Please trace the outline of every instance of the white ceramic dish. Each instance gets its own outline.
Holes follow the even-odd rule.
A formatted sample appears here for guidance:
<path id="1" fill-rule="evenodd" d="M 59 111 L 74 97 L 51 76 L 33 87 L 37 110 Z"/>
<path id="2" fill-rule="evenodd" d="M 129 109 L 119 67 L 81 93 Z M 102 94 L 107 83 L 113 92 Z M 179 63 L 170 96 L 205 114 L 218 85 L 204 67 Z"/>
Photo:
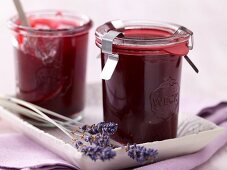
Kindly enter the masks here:
<path id="1" fill-rule="evenodd" d="M 119 148 L 115 149 L 118 155 L 112 160 L 103 162 L 99 161 L 94 162 L 89 158 L 84 156 L 73 147 L 72 141 L 68 140 L 61 132 L 55 129 L 48 129 L 42 130 L 34 126 L 23 120 L 16 115 L 0 107 L 0 117 L 6 121 L 11 124 L 14 129 L 23 133 L 35 141 L 58 155 L 67 161 L 78 167 L 82 169 L 92 169 L 96 170 L 107 169 L 116 169 L 127 168 L 139 165 L 138 163 L 128 157 L 125 151 L 123 151 Z M 147 143 L 141 144 L 149 148 L 158 149 L 159 154 L 158 156 L 158 160 L 162 160 L 168 158 L 192 153 L 198 151 L 204 147 L 215 138 L 223 131 L 223 128 L 219 127 L 212 123 L 204 119 L 195 116 L 188 118 L 180 121 L 178 128 L 178 137 L 174 139 Z"/>

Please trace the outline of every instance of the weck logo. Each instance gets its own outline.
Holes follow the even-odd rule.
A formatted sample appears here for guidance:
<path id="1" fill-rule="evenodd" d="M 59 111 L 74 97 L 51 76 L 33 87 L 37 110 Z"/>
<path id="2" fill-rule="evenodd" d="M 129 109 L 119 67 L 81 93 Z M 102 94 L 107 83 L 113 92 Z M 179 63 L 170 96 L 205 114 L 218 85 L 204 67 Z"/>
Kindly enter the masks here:
<path id="1" fill-rule="evenodd" d="M 151 108 L 155 115 L 160 118 L 165 119 L 178 112 L 179 104 L 179 92 L 180 88 L 179 85 L 176 80 L 170 77 L 168 77 L 168 78 L 164 80 L 164 82 L 159 85 L 155 90 L 151 92 L 150 96 L 150 100 Z"/>

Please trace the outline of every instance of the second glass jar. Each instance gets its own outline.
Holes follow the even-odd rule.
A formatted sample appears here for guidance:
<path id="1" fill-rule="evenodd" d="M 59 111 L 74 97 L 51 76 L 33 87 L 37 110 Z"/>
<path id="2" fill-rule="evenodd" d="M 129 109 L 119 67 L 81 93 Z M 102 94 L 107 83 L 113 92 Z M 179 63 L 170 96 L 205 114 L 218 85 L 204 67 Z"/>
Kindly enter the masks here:
<path id="1" fill-rule="evenodd" d="M 26 14 L 30 25 L 26 26 L 21 25 L 17 15 L 10 19 L 10 26 L 13 36 L 13 42 L 15 55 L 17 80 L 16 82 L 17 92 L 16 96 L 21 99 L 25 100 L 63 115 L 70 117 L 74 116 L 79 119 L 84 108 L 85 99 L 85 83 L 86 69 L 87 53 L 88 33 L 92 25 L 92 21 L 87 17 L 83 15 L 70 12 L 60 11 L 51 11 L 39 11 L 28 13 Z"/>

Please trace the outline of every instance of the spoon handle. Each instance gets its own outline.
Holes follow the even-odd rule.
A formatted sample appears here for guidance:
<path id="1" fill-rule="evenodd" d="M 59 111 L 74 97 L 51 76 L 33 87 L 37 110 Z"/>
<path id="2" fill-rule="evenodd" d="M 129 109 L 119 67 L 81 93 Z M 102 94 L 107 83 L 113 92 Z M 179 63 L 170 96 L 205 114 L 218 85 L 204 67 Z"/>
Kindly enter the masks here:
<path id="1" fill-rule="evenodd" d="M 26 16 L 21 3 L 20 0 L 13 0 L 15 6 L 19 16 L 21 23 L 21 25 L 26 26 L 30 27 L 29 26 L 29 22 Z"/>

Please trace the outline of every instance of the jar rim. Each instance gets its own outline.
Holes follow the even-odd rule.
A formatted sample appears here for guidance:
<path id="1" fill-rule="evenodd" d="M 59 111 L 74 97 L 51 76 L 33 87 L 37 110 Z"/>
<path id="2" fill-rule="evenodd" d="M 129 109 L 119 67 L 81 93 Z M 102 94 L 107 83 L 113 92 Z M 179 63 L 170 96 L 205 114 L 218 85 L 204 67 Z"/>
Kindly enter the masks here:
<path id="1" fill-rule="evenodd" d="M 58 33 L 63 34 L 79 34 L 88 32 L 88 30 L 92 27 L 93 23 L 92 20 L 88 17 L 86 15 L 75 12 L 63 10 L 37 10 L 35 11 L 26 12 L 27 17 L 34 17 L 38 18 L 47 17 L 54 17 L 54 16 L 58 17 L 62 17 L 62 19 L 69 17 L 68 18 L 68 19 L 77 21 L 80 24 L 73 27 L 67 28 L 59 28 L 52 30 L 54 29 L 37 29 L 32 27 L 20 25 L 21 24 L 16 23 L 19 19 L 19 15 L 15 15 L 8 20 L 8 26 L 11 30 L 15 30 L 24 32 L 28 33 L 28 32 L 35 35 L 40 35 L 38 34 L 45 35 L 58 35 Z M 61 15 L 57 15 L 60 13 L 61 13 Z"/>
<path id="2" fill-rule="evenodd" d="M 166 22 L 155 21 L 141 20 L 113 20 L 115 21 L 110 21 L 102 25 L 97 28 L 95 33 L 96 39 L 96 45 L 101 48 L 102 46 L 102 40 L 103 36 L 111 30 L 118 31 L 122 32 L 121 31 L 122 29 L 126 30 L 141 29 L 154 29 L 169 32 L 171 35 L 167 37 L 149 38 L 144 39 L 142 38 L 129 38 L 122 36 L 124 37 L 116 37 L 113 42 L 113 44 L 116 48 L 124 46 L 124 48 L 131 48 L 135 47 L 144 48 L 159 47 L 163 48 L 164 47 L 186 42 L 189 41 L 190 36 L 192 36 L 193 32 L 186 28 L 177 24 L 170 23 Z"/>

